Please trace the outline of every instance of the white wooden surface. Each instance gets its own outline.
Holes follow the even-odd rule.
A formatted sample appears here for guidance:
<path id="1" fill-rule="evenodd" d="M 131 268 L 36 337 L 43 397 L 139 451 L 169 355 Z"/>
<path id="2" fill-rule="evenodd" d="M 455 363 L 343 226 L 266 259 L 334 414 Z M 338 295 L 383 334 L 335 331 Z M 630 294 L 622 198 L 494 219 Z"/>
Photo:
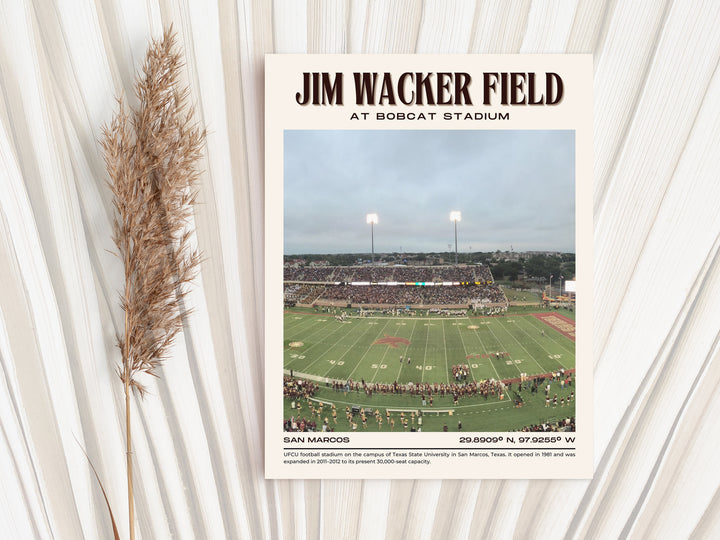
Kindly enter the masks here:
<path id="1" fill-rule="evenodd" d="M 113 339 L 123 317 L 116 301 L 122 273 L 110 239 L 111 208 L 98 141 L 101 125 L 110 119 L 116 94 L 129 91 L 149 38 L 173 22 L 186 52 L 188 81 L 209 134 L 201 200 L 195 216 L 200 246 L 207 258 L 192 299 L 197 310 L 148 399 L 134 403 L 138 523 L 141 538 L 618 538 L 720 538 L 719 400 L 720 370 L 720 173 L 720 2 L 709 0 L 415 2 L 255 0 L 0 0 L 0 496 L 1 538 L 111 538 L 102 497 L 75 439 L 88 450 L 109 492 L 123 536 L 127 538 L 122 390 L 112 370 L 119 357 Z M 263 55 L 268 52 L 393 53 L 589 52 L 594 54 L 595 362 L 596 473 L 594 481 L 264 481 L 262 457 L 263 391 Z"/>

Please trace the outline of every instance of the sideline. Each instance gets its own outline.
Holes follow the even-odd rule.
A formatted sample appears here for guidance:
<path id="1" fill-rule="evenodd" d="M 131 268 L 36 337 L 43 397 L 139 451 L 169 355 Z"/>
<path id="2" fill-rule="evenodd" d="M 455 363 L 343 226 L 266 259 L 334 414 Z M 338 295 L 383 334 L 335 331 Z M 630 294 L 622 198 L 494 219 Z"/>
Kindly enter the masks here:
<path id="1" fill-rule="evenodd" d="M 348 380 L 346 379 L 335 379 L 299 372 L 293 370 L 293 377 L 296 378 L 306 379 L 321 383 L 330 382 L 337 382 L 343 384 Z M 529 375 L 525 380 L 532 380 L 538 378 L 549 379 L 552 375 L 552 373 L 545 373 L 541 374 Z M 500 380 L 504 384 L 520 382 L 520 377 L 505 379 Z M 574 368 L 564 370 L 564 374 L 574 374 L 577 369 Z M 283 369 L 283 374 L 290 376 L 290 369 Z M 371 384 L 392 384 L 390 383 L 381 383 L 375 382 Z M 445 383 L 426 383 L 429 384 L 447 384 Z M 410 395 L 408 394 L 398 394 L 401 395 Z"/>

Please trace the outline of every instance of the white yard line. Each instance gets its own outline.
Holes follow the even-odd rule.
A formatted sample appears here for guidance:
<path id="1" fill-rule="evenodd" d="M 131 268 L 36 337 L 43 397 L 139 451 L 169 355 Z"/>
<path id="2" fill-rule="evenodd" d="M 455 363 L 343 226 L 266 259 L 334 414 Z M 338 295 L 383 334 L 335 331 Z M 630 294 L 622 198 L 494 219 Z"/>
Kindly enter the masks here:
<path id="1" fill-rule="evenodd" d="M 381 365 L 391 348 L 390 346 L 387 346 L 379 362 L 372 379 L 373 380 L 369 382 L 375 383 L 377 374 L 380 368 L 379 366 Z M 400 329 L 398 326 L 394 335 L 397 336 Z M 387 325 L 389 321 L 383 328 L 383 333 L 384 335 L 384 330 Z M 387 365 L 389 366 L 389 362 Z"/>
<path id="2" fill-rule="evenodd" d="M 445 360 L 446 368 L 445 372 L 446 376 L 446 383 L 450 384 L 449 383 L 449 369 L 447 355 L 446 341 L 445 330 L 445 324 L 443 321 L 442 326 L 443 340 L 443 344 Z"/>
<path id="3" fill-rule="evenodd" d="M 296 328 L 304 326 L 307 322 L 311 322 L 311 326 L 315 324 L 319 324 L 320 321 L 324 319 L 326 320 L 330 317 L 313 316 L 312 320 L 310 314 L 305 315 L 301 314 L 293 313 L 284 313 L 284 321 L 290 319 L 294 322 L 285 323 L 285 332 L 293 332 Z"/>
<path id="4" fill-rule="evenodd" d="M 523 350 L 525 350 L 528 356 L 532 361 L 536 363 L 540 370 L 539 374 L 546 373 L 544 369 L 530 353 L 519 341 L 510 331 L 503 328 L 504 331 L 514 339 Z M 513 361 L 513 365 L 518 369 L 519 373 L 522 373 L 514 362 Z M 493 331 L 493 335 L 495 335 L 494 333 Z"/>
<path id="5" fill-rule="evenodd" d="M 413 322 L 413 329 L 412 327 L 410 338 L 409 337 L 410 344 L 406 349 L 405 354 L 407 357 L 407 349 L 411 344 L 412 346 L 412 337 L 414 334 L 415 329 L 417 325 L 417 321 L 415 319 Z M 400 368 L 397 377 L 393 380 L 398 381 L 399 381 L 403 366 L 403 362 L 400 362 Z"/>
<path id="6" fill-rule="evenodd" d="M 527 331 L 522 328 L 520 328 L 527 336 L 538 344 L 546 353 L 551 354 L 555 354 L 551 352 L 553 351 L 548 351 L 540 342 L 530 335 Z M 563 369 L 568 369 L 559 359 L 553 358 L 549 358 L 559 364 Z"/>
<path id="7" fill-rule="evenodd" d="M 367 333 L 371 331 L 373 325 L 369 325 L 365 332 L 363 332 L 361 336 L 358 337 L 352 345 L 348 347 L 345 353 L 339 358 L 336 360 L 341 360 L 362 338 L 366 336 Z M 365 356 L 370 351 L 370 347 L 368 347 L 365 352 L 357 363 L 355 367 L 347 377 L 347 379 L 351 379 L 354 373 L 360 365 L 362 361 Z M 323 376 L 327 377 L 327 376 L 333 368 L 337 367 L 337 364 L 331 366 L 329 370 L 325 372 Z"/>
<path id="8" fill-rule="evenodd" d="M 423 367 L 421 375 L 421 382 L 424 382 L 424 377 L 426 360 L 427 356 L 427 349 L 429 340 L 430 326 L 427 326 L 426 343 L 425 342 L 423 361 Z"/>
<path id="9" fill-rule="evenodd" d="M 471 362 L 467 359 L 468 354 L 468 350 L 465 344 L 464 339 L 462 335 L 461 327 L 457 327 L 465 355 L 465 360 L 470 370 L 470 374 L 473 380 L 477 380 L 474 374 L 471 366 Z"/>
<path id="10" fill-rule="evenodd" d="M 493 336 L 498 343 L 502 344 L 502 341 L 497 338 L 497 336 L 490 326 L 488 324 L 488 329 L 493 335 Z M 517 365 L 513 362 L 512 361 L 512 365 L 517 369 L 520 374 L 521 372 Z M 508 351 L 504 351 L 504 352 L 508 352 L 508 356 L 503 358 L 510 358 L 511 362 L 512 360 L 512 356 Z M 490 354 L 490 363 L 494 366 L 492 362 L 492 353 L 488 353 Z M 498 321 L 498 323 L 502 328 L 502 326 Z"/>
<path id="11" fill-rule="evenodd" d="M 493 369 L 496 375 L 498 381 L 502 380 L 497 370 L 492 361 L 492 357 L 489 358 L 489 363 Z M 476 331 L 476 336 L 480 343 L 482 348 L 486 350 L 486 354 L 490 355 L 491 353 L 485 349 L 485 346 L 482 340 Z M 488 328 L 493 335 L 497 341 L 499 341 L 490 327 L 489 323 Z M 504 390 L 504 393 L 507 397 L 510 401 L 510 397 L 506 390 Z"/>
<path id="12" fill-rule="evenodd" d="M 311 351 L 315 347 L 320 345 L 324 343 L 334 334 L 339 330 L 341 330 L 345 325 L 338 323 L 338 329 L 334 330 L 323 339 L 319 341 L 313 345 L 303 350 L 303 355 L 307 356 L 307 353 Z M 302 339 L 310 339 L 321 330 L 319 330 Z M 350 325 L 345 335 L 350 333 L 354 327 Z M 287 349 L 286 352 L 289 350 L 293 349 Z"/>
<path id="13" fill-rule="evenodd" d="M 575 350 L 574 346 L 569 348 L 567 342 L 568 338 L 562 335 L 561 333 L 551 326 L 532 316 L 529 316 L 531 321 L 535 321 L 528 323 L 531 327 L 536 328 L 543 330 L 553 330 L 553 332 L 546 334 L 552 341 L 568 351 L 573 354 L 575 354 Z M 557 339 L 556 336 L 560 336 L 560 340 Z"/>
<path id="14" fill-rule="evenodd" d="M 331 345 L 317 358 L 312 362 L 305 367 L 306 370 L 319 361 L 324 357 L 337 346 L 339 342 L 349 335 L 356 326 L 350 325 L 348 330 L 344 336 L 343 336 L 332 345 Z M 353 345 L 363 337 L 367 331 L 361 335 L 354 341 Z M 327 342 L 324 340 L 311 347 L 308 351 L 315 346 Z M 347 354 L 347 350 L 343 355 Z M 307 355 L 307 351 L 305 354 Z"/>
<path id="15" fill-rule="evenodd" d="M 285 327 L 284 330 L 284 338 L 292 339 L 289 336 L 293 334 L 297 334 L 299 328 L 299 332 L 302 333 L 304 338 L 308 339 L 316 333 L 320 332 L 325 326 L 318 321 L 320 320 L 315 320 L 305 319 L 297 324 L 293 324 L 291 328 Z M 307 333 L 316 327 L 317 325 L 317 329 L 311 334 Z"/>

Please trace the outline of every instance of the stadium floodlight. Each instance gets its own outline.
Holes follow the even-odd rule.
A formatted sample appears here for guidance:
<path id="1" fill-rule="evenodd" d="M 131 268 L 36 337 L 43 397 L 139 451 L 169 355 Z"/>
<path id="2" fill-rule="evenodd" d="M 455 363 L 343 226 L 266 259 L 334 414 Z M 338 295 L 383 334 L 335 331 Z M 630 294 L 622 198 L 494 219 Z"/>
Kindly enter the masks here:
<path id="1" fill-rule="evenodd" d="M 374 224 L 378 224 L 378 215 L 375 213 L 370 213 L 366 215 L 366 223 L 371 225 L 371 260 L 374 265 Z"/>
<path id="2" fill-rule="evenodd" d="M 458 265 L 458 258 L 457 235 L 457 224 L 461 219 L 461 211 L 450 211 L 450 220 L 454 222 L 455 234 L 455 264 Z"/>
<path id="3" fill-rule="evenodd" d="M 549 280 L 549 291 L 548 296 L 551 297 L 552 297 L 552 282 L 553 274 L 551 274 Z"/>

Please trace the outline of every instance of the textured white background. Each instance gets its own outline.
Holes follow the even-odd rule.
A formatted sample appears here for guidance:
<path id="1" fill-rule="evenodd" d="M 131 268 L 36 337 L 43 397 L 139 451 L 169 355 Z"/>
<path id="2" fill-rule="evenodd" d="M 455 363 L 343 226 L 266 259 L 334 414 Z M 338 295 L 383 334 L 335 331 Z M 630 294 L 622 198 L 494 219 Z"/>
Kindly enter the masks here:
<path id="1" fill-rule="evenodd" d="M 198 308 L 148 399 L 133 403 L 138 522 L 142 538 L 591 538 L 720 538 L 720 467 L 717 462 L 720 370 L 720 237 L 720 73 L 720 1 L 521 1 L 509 2 L 381 1 L 0 0 L 0 536 L 4 538 L 109 538 L 111 533 L 101 494 L 75 439 L 88 450 L 108 490 L 123 536 L 127 538 L 122 391 L 112 370 L 119 357 L 113 338 L 123 318 L 116 298 L 123 276 L 110 239 L 111 208 L 98 141 L 101 125 L 110 119 L 116 94 L 128 93 L 149 39 L 174 22 L 186 55 L 188 80 L 202 121 L 210 130 L 197 222 L 198 242 L 207 258 L 191 302 Z M 402 53 L 588 52 L 594 54 L 595 392 L 595 480 L 589 481 L 264 481 L 262 457 L 263 383 L 263 56 L 265 52 Z"/>

